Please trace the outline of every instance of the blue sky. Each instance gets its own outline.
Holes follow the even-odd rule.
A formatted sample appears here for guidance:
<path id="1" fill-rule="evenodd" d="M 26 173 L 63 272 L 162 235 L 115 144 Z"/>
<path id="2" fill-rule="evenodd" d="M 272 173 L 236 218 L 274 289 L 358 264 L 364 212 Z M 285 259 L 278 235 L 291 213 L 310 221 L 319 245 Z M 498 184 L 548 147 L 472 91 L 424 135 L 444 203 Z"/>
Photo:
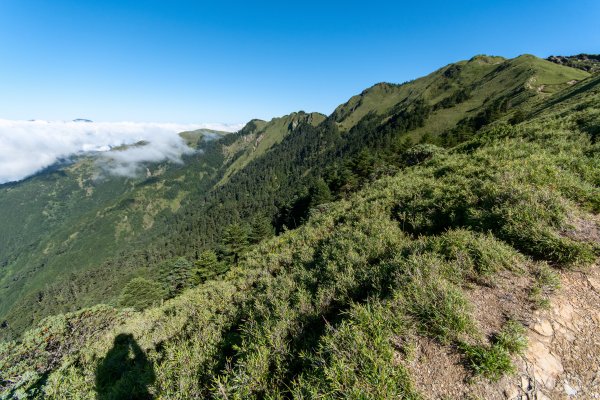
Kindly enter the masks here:
<path id="1" fill-rule="evenodd" d="M 0 119 L 58 119 L 89 118 L 98 121 L 144 121 L 190 123 L 209 122 L 240 123 L 255 117 L 267 119 L 297 110 L 331 112 L 336 106 L 367 87 L 380 81 L 401 82 L 421 76 L 449 63 L 483 53 L 512 57 L 526 52 L 544 57 L 553 54 L 599 53 L 600 46 L 600 0 L 546 1 L 345 1 L 341 2 L 313 1 L 297 2 L 175 1 L 0 0 Z"/>

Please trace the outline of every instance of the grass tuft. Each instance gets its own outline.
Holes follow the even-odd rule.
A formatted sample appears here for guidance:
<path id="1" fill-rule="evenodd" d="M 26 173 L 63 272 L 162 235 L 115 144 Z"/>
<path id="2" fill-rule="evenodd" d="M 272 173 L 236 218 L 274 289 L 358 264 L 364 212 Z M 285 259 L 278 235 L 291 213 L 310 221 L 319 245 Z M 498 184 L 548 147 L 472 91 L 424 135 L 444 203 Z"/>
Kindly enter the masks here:
<path id="1" fill-rule="evenodd" d="M 534 282 L 530 290 L 529 297 L 530 301 L 532 301 L 537 308 L 548 308 L 550 304 L 549 301 L 549 296 L 560 288 L 560 277 L 546 262 L 540 262 L 535 265 L 533 272 Z"/>
<path id="2" fill-rule="evenodd" d="M 502 346 L 495 344 L 490 346 L 476 345 L 471 345 L 466 343 L 462 343 L 458 346 L 464 357 L 466 365 L 475 375 L 481 375 L 493 381 L 500 379 L 505 374 L 514 372 L 514 367 L 511 360 L 510 353 Z"/>
<path id="3" fill-rule="evenodd" d="M 494 336 L 493 340 L 494 344 L 506 349 L 510 354 L 518 354 L 523 352 L 527 346 L 527 341 L 525 328 L 522 324 L 514 320 L 508 320 L 500 331 Z"/>

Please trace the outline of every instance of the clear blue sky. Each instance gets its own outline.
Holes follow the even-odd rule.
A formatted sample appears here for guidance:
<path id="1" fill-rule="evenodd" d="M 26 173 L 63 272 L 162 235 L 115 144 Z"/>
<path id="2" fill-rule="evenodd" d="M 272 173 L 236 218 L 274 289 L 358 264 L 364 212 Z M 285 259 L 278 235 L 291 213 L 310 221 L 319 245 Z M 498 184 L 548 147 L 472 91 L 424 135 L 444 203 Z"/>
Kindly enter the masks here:
<path id="1" fill-rule="evenodd" d="M 0 119 L 70 119 L 80 117 L 101 121 L 212 122 L 237 123 L 256 117 L 267 119 L 297 110 L 331 112 L 336 106 L 367 87 L 380 81 L 401 82 L 424 75 L 446 64 L 482 53 L 512 57 L 526 52 L 545 57 L 552 54 L 600 53 L 600 0 L 442 1 L 328 1 L 278 2 L 111 0 L 0 0 Z"/>

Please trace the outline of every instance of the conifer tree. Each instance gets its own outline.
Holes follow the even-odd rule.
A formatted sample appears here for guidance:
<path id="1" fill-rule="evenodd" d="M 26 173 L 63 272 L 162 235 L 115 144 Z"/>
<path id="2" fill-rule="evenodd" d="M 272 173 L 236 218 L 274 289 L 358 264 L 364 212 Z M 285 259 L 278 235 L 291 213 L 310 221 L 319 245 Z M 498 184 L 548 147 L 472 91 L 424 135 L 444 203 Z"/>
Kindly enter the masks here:
<path id="1" fill-rule="evenodd" d="M 259 216 L 254 219 L 251 227 L 250 242 L 254 244 L 258 243 L 264 239 L 273 236 L 276 231 L 271 223 L 270 219 L 265 216 Z"/>
<path id="2" fill-rule="evenodd" d="M 205 282 L 205 281 L 225 272 L 227 268 L 227 264 L 223 261 L 219 261 L 216 253 L 212 250 L 205 250 L 200 254 L 198 259 L 195 263 L 195 268 L 193 272 L 192 281 L 193 284 L 199 284 Z"/>
<path id="3" fill-rule="evenodd" d="M 249 233 L 247 227 L 240 224 L 232 224 L 226 229 L 223 241 L 225 254 L 229 259 L 235 263 L 237 263 L 241 254 L 247 249 L 249 242 Z"/>

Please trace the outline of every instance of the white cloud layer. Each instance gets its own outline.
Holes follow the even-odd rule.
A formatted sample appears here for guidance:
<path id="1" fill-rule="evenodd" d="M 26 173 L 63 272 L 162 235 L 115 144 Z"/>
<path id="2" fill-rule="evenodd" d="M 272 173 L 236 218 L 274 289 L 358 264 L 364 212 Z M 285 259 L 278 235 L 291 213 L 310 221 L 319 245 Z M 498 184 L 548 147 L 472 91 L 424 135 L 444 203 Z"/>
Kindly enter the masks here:
<path id="1" fill-rule="evenodd" d="M 181 156 L 192 151 L 176 133 L 203 128 L 227 131 L 235 131 L 240 129 L 241 125 L 207 124 L 188 125 L 163 123 L 107 122 L 41 121 L 20 121 L 0 119 L 0 184 L 23 179 L 63 159 L 86 152 L 102 152 L 101 157 L 108 172 L 119 175 L 131 176 L 139 172 L 142 162 L 157 162 L 165 160 L 181 161 Z M 107 151 L 112 147 L 140 142 L 141 140 L 149 143 L 143 146 L 135 146 L 123 151 Z"/>

